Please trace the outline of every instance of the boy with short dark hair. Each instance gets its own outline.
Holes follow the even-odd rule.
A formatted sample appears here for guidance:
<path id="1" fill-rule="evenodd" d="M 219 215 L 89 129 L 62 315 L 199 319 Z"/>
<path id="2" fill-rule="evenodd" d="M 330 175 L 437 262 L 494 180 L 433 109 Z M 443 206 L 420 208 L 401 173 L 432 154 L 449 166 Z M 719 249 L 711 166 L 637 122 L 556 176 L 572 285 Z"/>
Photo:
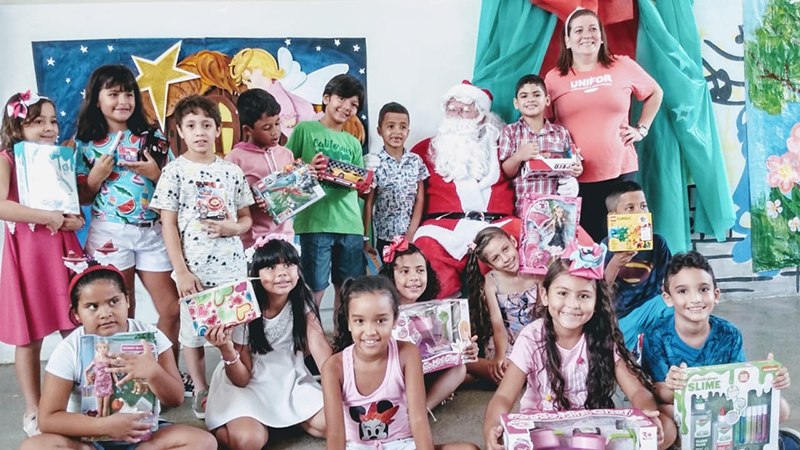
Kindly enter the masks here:
<path id="1" fill-rule="evenodd" d="M 643 351 L 643 367 L 654 378 L 656 399 L 661 403 L 659 409 L 665 436 L 664 447 L 669 446 L 677 438 L 677 429 L 673 418 L 674 391 L 685 388 L 683 368 L 733 363 L 746 361 L 741 333 L 732 323 L 711 314 L 719 301 L 720 295 L 712 269 L 706 258 L 698 252 L 691 251 L 675 255 L 666 266 L 663 281 L 663 301 L 674 309 L 674 316 L 662 318 L 645 335 Z M 791 385 L 788 370 L 785 366 L 777 372 L 772 384 L 775 389 L 786 389 Z M 786 421 L 789 414 L 789 404 L 781 397 L 780 422 Z M 771 353 L 766 359 L 772 359 Z"/>
<path id="2" fill-rule="evenodd" d="M 649 251 L 614 252 L 608 251 L 606 257 L 605 279 L 608 285 L 615 287 L 615 308 L 619 323 L 619 327 L 625 339 L 627 347 L 632 350 L 636 347 L 639 334 L 643 333 L 655 322 L 661 318 L 672 314 L 672 309 L 667 307 L 661 298 L 661 286 L 667 264 L 672 256 L 665 240 L 659 234 L 653 234 L 653 250 Z M 606 199 L 606 206 L 610 214 L 633 214 L 650 212 L 641 186 L 634 181 L 624 181 L 614 185 Z M 608 246 L 607 236 L 602 242 Z"/>
<path id="3" fill-rule="evenodd" d="M 382 107 L 379 114 L 377 131 L 385 143 L 377 156 L 380 164 L 375 171 L 375 189 L 370 192 L 365 200 L 364 213 L 365 242 L 364 250 L 375 254 L 381 259 L 383 248 L 397 236 L 404 236 L 408 242 L 412 242 L 421 219 L 424 206 L 424 180 L 429 177 L 429 172 L 420 156 L 405 149 L 404 145 L 408 136 L 410 117 L 407 109 L 398 103 L 390 102 Z M 374 249 L 369 243 L 368 237 L 373 217 L 373 205 L 375 206 L 374 217 L 376 244 Z"/>
<path id="4" fill-rule="evenodd" d="M 331 276 L 335 289 L 335 307 L 338 308 L 340 287 L 346 279 L 363 275 L 365 271 L 363 249 L 364 230 L 357 190 L 329 183 L 321 183 L 326 195 L 321 199 L 295 216 L 294 231 L 299 236 L 301 248 L 301 270 L 319 305 Z M 323 156 L 364 168 L 364 161 L 361 143 L 353 136 L 343 130 L 345 123 L 359 112 L 364 102 L 364 90 L 359 81 L 350 75 L 343 74 L 333 77 L 324 88 L 322 100 L 324 115 L 319 121 L 307 121 L 297 124 L 286 145 L 296 158 L 300 158 L 318 170 L 324 170 Z"/>
<path id="5" fill-rule="evenodd" d="M 292 152 L 285 147 L 278 144 L 281 136 L 280 119 L 280 106 L 274 97 L 266 91 L 258 88 L 252 88 L 240 95 L 237 104 L 239 119 L 242 126 L 243 140 L 235 145 L 231 151 L 225 156 L 225 160 L 234 163 L 242 169 L 250 187 L 272 173 L 281 171 L 284 167 L 292 163 L 294 159 Z M 249 231 L 241 236 L 245 249 L 253 246 L 257 238 L 270 233 L 284 234 L 291 239 L 294 234 L 291 218 L 277 225 L 266 210 L 266 204 L 260 196 L 256 196 L 257 205 L 251 206 L 252 226 Z"/>
<path id="6" fill-rule="evenodd" d="M 247 263 L 240 235 L 248 231 L 251 225 L 249 206 L 254 203 L 253 196 L 242 171 L 239 167 L 216 156 L 214 152 L 214 142 L 220 133 L 221 119 L 217 105 L 206 97 L 190 96 L 179 101 L 174 111 L 178 132 L 188 150 L 164 168 L 149 207 L 160 210 L 164 242 L 174 270 L 173 274 L 181 297 L 247 277 Z M 186 303 L 181 302 L 181 323 L 179 341 L 183 346 L 186 365 L 195 387 L 193 409 L 198 418 L 204 418 L 206 398 L 208 394 L 203 346 L 206 340 L 196 334 Z M 213 209 L 215 219 L 207 218 Z"/>
<path id="7" fill-rule="evenodd" d="M 514 107 L 522 113 L 520 119 L 504 127 L 499 141 L 502 170 L 507 177 L 512 178 L 515 188 L 515 202 L 517 215 L 521 215 L 522 200 L 526 194 L 555 194 L 567 196 L 574 196 L 578 194 L 578 184 L 576 179 L 583 171 L 582 165 L 577 157 L 570 174 L 556 172 L 548 173 L 529 173 L 527 162 L 542 155 L 549 155 L 553 157 L 563 156 L 574 148 L 574 144 L 567 130 L 562 126 L 549 122 L 543 115 L 550 103 L 544 80 L 536 75 L 525 75 L 516 83 L 516 95 L 513 101 Z"/>

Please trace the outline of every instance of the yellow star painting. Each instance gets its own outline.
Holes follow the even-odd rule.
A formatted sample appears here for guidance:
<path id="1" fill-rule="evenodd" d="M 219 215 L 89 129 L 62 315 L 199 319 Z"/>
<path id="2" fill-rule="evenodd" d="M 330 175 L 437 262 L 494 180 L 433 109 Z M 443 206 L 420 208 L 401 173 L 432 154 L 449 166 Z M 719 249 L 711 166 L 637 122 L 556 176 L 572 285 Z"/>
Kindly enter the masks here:
<path id="1" fill-rule="evenodd" d="M 153 61 L 138 56 L 130 55 L 139 73 L 136 79 L 141 91 L 149 91 L 151 100 L 159 123 L 162 129 L 165 129 L 168 90 L 170 84 L 200 78 L 199 75 L 176 67 L 180 52 L 182 41 L 179 41 Z"/>

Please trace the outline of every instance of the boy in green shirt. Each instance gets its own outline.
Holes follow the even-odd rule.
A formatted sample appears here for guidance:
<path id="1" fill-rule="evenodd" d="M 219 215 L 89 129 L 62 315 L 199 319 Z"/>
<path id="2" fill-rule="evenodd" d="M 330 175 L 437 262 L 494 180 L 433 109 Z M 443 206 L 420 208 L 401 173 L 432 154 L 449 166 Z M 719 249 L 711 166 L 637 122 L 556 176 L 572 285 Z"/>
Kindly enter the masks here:
<path id="1" fill-rule="evenodd" d="M 301 269 L 307 283 L 314 292 L 318 305 L 331 277 L 335 288 L 335 310 L 338 309 L 340 287 L 345 279 L 364 275 L 362 210 L 358 198 L 358 192 L 354 189 L 329 183 L 322 183 L 326 196 L 294 217 L 294 230 L 299 237 L 301 248 Z M 364 167 L 364 162 L 361 143 L 353 136 L 343 130 L 345 123 L 358 113 L 364 101 L 364 89 L 358 80 L 349 75 L 343 74 L 332 78 L 325 87 L 323 93 L 323 104 L 324 116 L 318 121 L 301 122 L 295 127 L 286 145 L 296 157 L 320 170 L 322 156 Z"/>

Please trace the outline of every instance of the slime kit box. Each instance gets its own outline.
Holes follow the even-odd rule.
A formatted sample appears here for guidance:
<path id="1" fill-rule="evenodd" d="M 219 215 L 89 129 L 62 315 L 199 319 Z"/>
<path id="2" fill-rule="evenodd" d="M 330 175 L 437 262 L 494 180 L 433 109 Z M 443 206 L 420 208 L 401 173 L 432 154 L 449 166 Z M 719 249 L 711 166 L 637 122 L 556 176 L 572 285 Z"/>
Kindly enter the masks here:
<path id="1" fill-rule="evenodd" d="M 607 217 L 609 251 L 615 252 L 626 251 L 642 251 L 653 250 L 653 230 L 652 217 L 651 213 L 639 213 L 637 214 L 609 214 Z"/>
<path id="2" fill-rule="evenodd" d="M 75 154 L 72 148 L 61 146 L 40 144 L 31 142 L 20 142 L 14 145 L 14 153 L 19 203 L 26 207 L 79 215 L 81 211 L 78 197 Z"/>
<path id="3" fill-rule="evenodd" d="M 657 450 L 658 445 L 657 426 L 638 409 L 597 409 L 595 410 L 580 410 L 502 414 L 501 419 L 503 430 L 503 442 L 506 450 L 542 450 L 546 449 L 561 450 L 571 449 L 592 450 Z"/>
<path id="4" fill-rule="evenodd" d="M 260 310 L 250 280 L 244 280 L 212 288 L 186 297 L 181 300 L 187 304 L 189 313 L 193 320 L 193 324 L 198 336 L 204 336 L 209 328 L 221 324 L 228 326 L 233 326 L 250 322 L 260 316 Z"/>
<path id="5" fill-rule="evenodd" d="M 277 224 L 284 222 L 322 198 L 326 194 L 315 177 L 309 172 L 308 168 L 300 159 L 291 164 L 286 166 L 282 171 L 273 173 L 252 185 L 255 194 L 261 196 L 267 204 L 269 213 Z"/>
<path id="6" fill-rule="evenodd" d="M 687 386 L 674 394 L 675 418 L 683 450 L 747 450 L 778 449 L 778 428 L 780 391 L 772 388 L 771 384 L 782 364 L 773 360 L 689 368 L 684 370 Z"/>
<path id="7" fill-rule="evenodd" d="M 418 346 L 422 357 L 423 373 L 429 373 L 466 363 L 462 356 L 462 352 L 471 342 L 470 322 L 467 299 L 447 299 L 415 303 L 400 306 L 396 327 L 392 330 L 392 335 L 396 340 L 411 342 Z"/>
<path id="8" fill-rule="evenodd" d="M 155 395 L 144 380 L 130 380 L 118 387 L 117 382 L 124 378 L 125 374 L 114 374 L 106 372 L 112 362 L 108 355 L 112 353 L 121 353 L 140 354 L 144 353 L 143 339 L 149 346 L 155 359 L 157 356 L 155 332 L 127 332 L 108 336 L 86 335 L 80 338 L 81 390 L 81 413 L 93 417 L 105 417 L 117 413 L 136 413 L 149 412 L 153 415 L 141 420 L 151 424 L 150 433 L 155 432 L 158 428 L 159 403 Z M 118 441 L 112 436 L 91 436 L 83 439 L 89 441 Z M 149 439 L 149 433 L 143 440 Z"/>

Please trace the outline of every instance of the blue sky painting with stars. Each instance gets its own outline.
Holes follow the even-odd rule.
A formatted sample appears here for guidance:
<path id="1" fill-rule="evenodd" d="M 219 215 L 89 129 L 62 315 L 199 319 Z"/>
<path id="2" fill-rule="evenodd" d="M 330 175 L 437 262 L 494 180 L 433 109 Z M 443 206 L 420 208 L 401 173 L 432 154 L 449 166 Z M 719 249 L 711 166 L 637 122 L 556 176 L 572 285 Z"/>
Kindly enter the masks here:
<path id="1" fill-rule="evenodd" d="M 315 82 L 319 84 L 322 73 L 330 79 L 333 67 L 341 69 L 346 65 L 347 73 L 357 78 L 366 89 L 366 40 L 362 38 L 195 38 L 185 39 L 175 38 L 111 39 L 33 42 L 32 47 L 38 91 L 55 102 L 60 126 L 60 141 L 68 140 L 76 133 L 75 125 L 78 111 L 85 94 L 85 86 L 92 72 L 96 67 L 107 64 L 123 64 L 129 67 L 139 79 L 140 88 L 144 89 L 142 82 L 147 79 L 152 85 L 150 92 L 154 103 L 163 106 L 164 102 L 155 99 L 164 96 L 172 83 L 197 77 L 192 74 L 174 68 L 174 64 L 202 50 L 218 51 L 231 58 L 244 48 L 263 49 L 277 59 L 282 47 L 283 62 L 292 67 L 281 67 L 294 73 L 287 91 L 305 98 L 317 90 L 308 87 Z M 142 72 L 161 63 L 170 66 L 159 72 L 160 79 Z M 366 130 L 368 113 L 366 101 L 359 116 Z M 318 100 L 308 99 L 312 104 L 319 104 Z M 164 117 L 157 117 L 163 125 Z"/>

